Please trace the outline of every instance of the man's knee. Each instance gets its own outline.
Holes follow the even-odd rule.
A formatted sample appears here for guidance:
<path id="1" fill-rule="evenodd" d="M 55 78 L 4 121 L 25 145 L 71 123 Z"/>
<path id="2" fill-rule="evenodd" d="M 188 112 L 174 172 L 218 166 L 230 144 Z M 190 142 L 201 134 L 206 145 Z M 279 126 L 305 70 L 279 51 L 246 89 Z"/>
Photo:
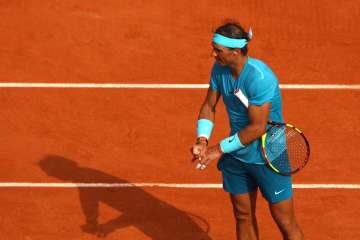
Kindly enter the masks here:
<path id="1" fill-rule="evenodd" d="M 284 238 L 285 239 L 290 240 L 294 239 L 298 240 L 303 239 L 303 234 L 300 228 L 297 223 L 295 216 L 292 212 L 286 212 L 288 213 L 279 214 L 276 216 L 274 216 L 274 219 L 278 226 Z"/>
<path id="2" fill-rule="evenodd" d="M 292 199 L 289 199 L 275 204 L 271 204 L 270 207 L 271 213 L 275 221 L 280 228 L 282 230 L 286 232 L 290 232 L 294 229 L 298 227 L 297 226 L 293 205 L 293 203 Z"/>
<path id="3" fill-rule="evenodd" d="M 255 214 L 249 209 L 234 207 L 234 216 L 237 221 L 248 221 L 252 220 L 255 216 Z"/>
<path id="4" fill-rule="evenodd" d="M 255 200 L 249 200 L 251 199 L 246 200 L 233 197 L 232 198 L 233 210 L 235 219 L 238 221 L 252 221 L 255 217 Z"/>
<path id="5" fill-rule="evenodd" d="M 294 219 L 287 217 L 285 218 L 280 218 L 276 221 L 282 231 L 286 233 L 291 233 L 297 226 L 295 219 Z"/>

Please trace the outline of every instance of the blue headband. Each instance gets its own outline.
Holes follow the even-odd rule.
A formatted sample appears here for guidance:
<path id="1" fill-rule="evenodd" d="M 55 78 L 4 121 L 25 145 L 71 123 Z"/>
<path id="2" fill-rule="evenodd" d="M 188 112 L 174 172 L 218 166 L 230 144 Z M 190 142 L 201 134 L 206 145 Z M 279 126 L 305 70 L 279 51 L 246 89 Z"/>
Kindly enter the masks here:
<path id="1" fill-rule="evenodd" d="M 214 34 L 213 41 L 215 43 L 221 45 L 225 47 L 234 48 L 241 48 L 245 47 L 248 42 L 246 39 L 237 39 L 229 38 L 219 34 Z"/>

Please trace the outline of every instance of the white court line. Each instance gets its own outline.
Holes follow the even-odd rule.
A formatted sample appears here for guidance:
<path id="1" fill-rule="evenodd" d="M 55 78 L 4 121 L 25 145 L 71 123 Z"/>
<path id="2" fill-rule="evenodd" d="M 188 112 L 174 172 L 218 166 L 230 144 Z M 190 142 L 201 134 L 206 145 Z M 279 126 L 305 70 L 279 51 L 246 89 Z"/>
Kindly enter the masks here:
<path id="1" fill-rule="evenodd" d="M 6 83 L 0 83 L 0 88 L 86 88 L 109 89 L 205 89 L 210 86 L 207 84 L 138 84 L 116 83 L 18 83 L 8 82 Z M 313 89 L 336 90 L 360 90 L 360 84 L 280 84 L 280 88 L 285 89 Z"/>
<path id="2" fill-rule="evenodd" d="M 7 188 L 9 187 L 14 188 L 18 187 L 25 188 L 123 188 L 146 187 L 169 188 L 175 188 L 198 189 L 217 189 L 222 188 L 222 184 L 188 184 L 166 183 L 45 183 L 23 182 L 0 182 L 0 188 Z M 293 184 L 293 188 L 298 189 L 360 189 L 360 184 Z"/>

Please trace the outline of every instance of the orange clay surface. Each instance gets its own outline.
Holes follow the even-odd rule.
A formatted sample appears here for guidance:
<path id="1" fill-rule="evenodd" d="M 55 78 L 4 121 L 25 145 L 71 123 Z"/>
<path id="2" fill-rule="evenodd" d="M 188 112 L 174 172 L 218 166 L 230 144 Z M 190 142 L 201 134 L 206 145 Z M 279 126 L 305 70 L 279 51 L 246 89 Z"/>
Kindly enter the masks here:
<path id="1" fill-rule="evenodd" d="M 0 0 L 0 82 L 137 83 L 207 83 L 213 60 L 210 56 L 212 30 L 227 18 L 239 20 L 247 28 L 252 25 L 255 37 L 250 45 L 250 56 L 262 59 L 270 65 L 283 84 L 358 84 L 360 71 L 360 37 L 357 31 L 360 13 L 357 1 L 331 2 L 323 0 L 269 1 L 167 1 L 163 0 L 145 1 L 136 0 L 78 1 Z M 194 143 L 196 121 L 199 108 L 207 90 L 155 89 L 28 89 L 0 88 L 0 182 L 115 183 L 221 183 L 221 177 L 214 163 L 202 172 L 196 171 L 190 161 L 189 147 Z M 83 188 L 8 188 L 0 187 L 0 239 L 18 240 L 97 239 L 95 232 L 81 227 L 87 218 L 98 218 L 100 231 L 107 239 L 160 240 L 235 239 L 235 227 L 229 199 L 222 189 L 123 188 L 119 189 Z M 360 92 L 356 90 L 283 90 L 285 120 L 303 129 L 311 144 L 311 158 L 308 166 L 293 179 L 295 183 L 340 183 L 359 184 Z M 295 189 L 296 214 L 307 239 L 360 239 L 360 231 L 358 224 L 360 191 L 356 189 Z M 262 239 L 280 239 L 280 235 L 271 218 L 264 200 L 259 193 L 257 214 Z M 220 101 L 211 143 L 216 143 L 229 132 L 225 109 Z M 77 164 L 69 172 L 68 163 Z"/>

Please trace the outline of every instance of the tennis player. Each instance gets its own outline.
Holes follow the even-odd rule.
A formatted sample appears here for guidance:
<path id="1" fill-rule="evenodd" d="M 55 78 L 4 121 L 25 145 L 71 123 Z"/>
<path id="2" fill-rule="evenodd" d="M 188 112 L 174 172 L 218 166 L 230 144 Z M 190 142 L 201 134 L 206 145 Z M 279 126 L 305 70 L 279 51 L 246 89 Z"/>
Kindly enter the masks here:
<path id="1" fill-rule="evenodd" d="M 200 109 L 197 125 L 197 138 L 196 143 L 192 148 L 193 157 L 197 162 L 197 168 L 203 170 L 212 161 L 218 159 L 218 168 L 222 173 L 224 190 L 230 194 L 236 221 L 237 240 L 259 239 L 258 225 L 255 214 L 257 194 L 259 188 L 264 198 L 268 201 L 271 214 L 277 225 L 284 239 L 298 240 L 303 238 L 303 234 L 296 221 L 293 204 L 292 181 L 290 176 L 282 176 L 269 169 L 262 158 L 261 147 L 259 138 L 265 133 L 268 119 L 278 122 L 283 122 L 282 109 L 282 100 L 277 78 L 268 66 L 261 61 L 248 56 L 248 43 L 252 36 L 251 29 L 248 34 L 239 23 L 229 22 L 217 28 L 212 40 L 212 54 L 216 61 L 213 65 L 209 87 L 206 98 Z M 221 96 L 226 107 L 230 123 L 231 130 L 229 136 L 225 138 L 219 143 L 213 146 L 207 147 L 214 124 L 215 111 L 218 101 Z M 240 90 L 248 100 L 248 109 L 234 93 Z"/>

